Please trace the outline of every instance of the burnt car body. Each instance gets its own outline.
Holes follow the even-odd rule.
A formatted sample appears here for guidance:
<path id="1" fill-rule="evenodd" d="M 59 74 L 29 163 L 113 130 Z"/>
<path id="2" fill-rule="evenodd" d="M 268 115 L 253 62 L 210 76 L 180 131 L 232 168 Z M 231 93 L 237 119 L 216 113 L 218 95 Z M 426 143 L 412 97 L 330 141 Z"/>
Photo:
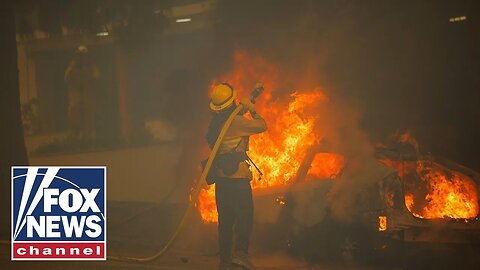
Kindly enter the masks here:
<path id="1" fill-rule="evenodd" d="M 459 246 L 473 247 L 473 252 L 477 252 L 480 241 L 480 223 L 478 215 L 472 218 L 435 218 L 427 219 L 416 216 L 407 208 L 405 200 L 406 184 L 406 175 L 398 172 L 398 168 L 385 176 L 355 187 L 355 195 L 348 220 L 340 220 L 335 216 L 332 204 L 336 198 L 329 193 L 334 186 L 336 179 L 312 179 L 305 181 L 307 174 L 305 170 L 313 158 L 307 157 L 298 172 L 295 184 L 279 188 L 266 190 L 255 194 L 257 216 L 272 215 L 272 207 L 264 207 L 270 203 L 279 205 L 276 215 L 275 224 L 270 224 L 256 220 L 258 225 L 254 237 L 257 246 L 275 245 L 279 248 L 286 248 L 290 254 L 302 257 L 313 262 L 333 260 L 354 261 L 364 263 L 372 263 L 384 262 L 404 265 L 402 262 L 405 256 L 410 256 L 410 262 L 414 261 L 411 254 L 424 254 L 425 249 L 429 250 L 427 258 L 432 258 L 431 250 L 447 247 L 449 255 L 452 248 L 461 253 L 466 254 Z M 461 173 L 474 181 L 478 195 L 479 192 L 480 174 L 454 162 L 443 158 L 413 154 L 404 155 L 383 150 L 376 152 L 376 158 L 381 165 L 387 159 L 398 164 L 407 163 L 427 162 L 440 166 L 446 171 Z M 299 217 L 299 207 L 304 212 L 317 212 L 317 216 L 305 223 Z M 308 205 L 303 205 L 299 198 L 308 198 Z"/>
<path id="2" fill-rule="evenodd" d="M 476 216 L 467 218 L 451 218 L 447 217 L 429 218 L 418 217 L 407 208 L 405 200 L 405 195 L 408 188 L 406 184 L 408 175 L 400 173 L 398 177 L 390 177 L 382 180 L 379 184 L 379 194 L 384 206 L 380 215 L 385 215 L 387 219 L 387 226 L 383 233 L 391 235 L 391 237 L 402 241 L 413 242 L 466 243 L 480 243 L 480 224 L 478 210 Z M 480 174 L 466 167 L 447 159 L 431 156 L 420 156 L 415 159 L 410 158 L 398 159 L 394 161 L 404 163 L 415 163 L 422 162 L 438 167 L 447 172 L 461 174 L 472 180 L 475 184 L 476 192 L 475 196 L 478 204 L 478 198 L 480 178 Z"/>

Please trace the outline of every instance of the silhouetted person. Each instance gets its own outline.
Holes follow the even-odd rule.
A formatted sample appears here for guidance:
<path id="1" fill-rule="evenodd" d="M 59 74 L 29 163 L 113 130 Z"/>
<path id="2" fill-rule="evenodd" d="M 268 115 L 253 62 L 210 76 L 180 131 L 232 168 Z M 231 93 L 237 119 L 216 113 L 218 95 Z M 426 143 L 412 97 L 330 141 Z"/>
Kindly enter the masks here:
<path id="1" fill-rule="evenodd" d="M 80 45 L 77 50 L 73 59 L 70 63 L 65 72 L 64 80 L 68 90 L 68 100 L 69 98 L 68 112 L 69 128 L 70 136 L 77 137 L 95 137 L 95 124 L 96 102 L 96 83 L 100 77 L 100 73 L 98 67 L 91 61 L 87 46 Z"/>

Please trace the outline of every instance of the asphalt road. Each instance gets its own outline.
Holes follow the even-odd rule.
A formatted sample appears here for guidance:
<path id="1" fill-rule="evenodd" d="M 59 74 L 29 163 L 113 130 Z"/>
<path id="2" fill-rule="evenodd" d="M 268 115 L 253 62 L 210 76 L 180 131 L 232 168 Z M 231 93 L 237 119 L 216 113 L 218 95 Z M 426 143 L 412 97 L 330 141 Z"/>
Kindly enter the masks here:
<path id="1" fill-rule="evenodd" d="M 100 269 L 140 269 L 183 270 L 208 270 L 217 269 L 218 263 L 218 258 L 214 255 L 207 255 L 177 252 L 170 252 L 163 257 L 153 262 L 145 263 L 136 263 L 113 261 L 98 262 L 94 261 L 81 262 L 77 261 L 65 262 L 54 262 L 46 261 L 34 262 L 18 261 L 12 262 L 10 259 L 10 246 L 2 244 L 0 247 L 0 269 Z M 313 265 L 297 260 L 295 260 L 284 255 L 271 255 L 269 256 L 254 256 L 252 259 L 256 265 L 258 270 L 288 270 L 292 269 L 305 270 L 330 269 L 375 269 L 368 267 L 356 267 L 352 265 L 341 263 L 334 265 Z"/>
<path id="2" fill-rule="evenodd" d="M 321 270 L 340 270 L 344 269 L 363 270 L 429 269 L 439 270 L 444 269 L 480 269 L 480 257 L 477 248 L 468 247 L 462 248 L 455 246 L 448 246 L 440 251 L 426 250 L 410 247 L 406 248 L 402 254 L 398 254 L 397 262 L 385 262 L 366 265 L 345 258 L 339 261 L 312 264 L 283 254 L 271 255 L 252 254 L 252 260 L 259 270 Z M 157 260 L 149 263 L 138 263 L 114 261 L 59 261 L 19 261 L 11 262 L 10 257 L 10 246 L 6 244 L 0 244 L 0 269 L 50 269 L 54 270 L 61 269 L 143 269 L 182 270 L 216 270 L 218 265 L 218 259 L 215 254 L 195 253 L 178 250 L 173 250 Z M 145 250 L 134 250 L 139 254 L 145 253 Z"/>

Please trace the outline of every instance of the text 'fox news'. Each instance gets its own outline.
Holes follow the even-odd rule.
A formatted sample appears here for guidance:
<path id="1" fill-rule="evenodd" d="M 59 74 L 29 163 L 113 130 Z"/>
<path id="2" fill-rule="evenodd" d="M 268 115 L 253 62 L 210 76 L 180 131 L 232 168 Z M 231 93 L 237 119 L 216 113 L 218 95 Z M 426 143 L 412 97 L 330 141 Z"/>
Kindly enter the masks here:
<path id="1" fill-rule="evenodd" d="M 12 167 L 12 209 L 11 226 L 12 260 L 106 260 L 106 167 Z"/>

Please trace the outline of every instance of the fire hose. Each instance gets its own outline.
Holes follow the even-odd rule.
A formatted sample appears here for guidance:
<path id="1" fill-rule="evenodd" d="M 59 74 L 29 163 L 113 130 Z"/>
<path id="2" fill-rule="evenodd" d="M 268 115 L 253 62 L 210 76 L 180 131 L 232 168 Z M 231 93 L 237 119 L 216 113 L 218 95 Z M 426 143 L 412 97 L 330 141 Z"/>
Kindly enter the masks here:
<path id="1" fill-rule="evenodd" d="M 244 104 L 240 104 L 230 115 L 223 126 L 212 150 L 207 161 L 205 168 L 202 173 L 199 181 L 189 203 L 185 212 L 179 224 L 174 232 L 164 247 L 156 253 L 150 256 L 146 257 L 110 256 L 106 256 L 110 260 L 116 261 L 137 262 L 148 262 L 153 261 L 165 254 L 175 241 L 178 236 L 182 230 L 186 222 L 191 211 L 194 207 L 198 198 L 202 188 L 206 182 L 206 178 L 212 166 L 215 157 L 218 151 L 219 147 L 235 116 L 244 109 Z M 0 244 L 10 244 L 10 241 L 1 241 Z M 252 99 L 254 100 L 253 94 Z"/>
<path id="2" fill-rule="evenodd" d="M 229 116 L 222 128 L 207 161 L 207 162 L 195 189 L 185 212 L 178 226 L 163 248 L 153 255 L 146 257 L 132 257 L 108 256 L 108 260 L 134 262 L 148 262 L 153 261 L 165 254 L 175 241 L 182 230 L 186 222 L 191 211 L 194 207 L 200 194 L 202 188 L 206 182 L 206 178 L 211 168 L 221 143 L 234 119 L 240 112 L 244 110 L 244 105 L 240 103 L 234 111 Z M 256 99 L 256 98 L 264 91 L 263 87 L 258 87 L 252 91 L 250 99 L 254 104 Z"/>

